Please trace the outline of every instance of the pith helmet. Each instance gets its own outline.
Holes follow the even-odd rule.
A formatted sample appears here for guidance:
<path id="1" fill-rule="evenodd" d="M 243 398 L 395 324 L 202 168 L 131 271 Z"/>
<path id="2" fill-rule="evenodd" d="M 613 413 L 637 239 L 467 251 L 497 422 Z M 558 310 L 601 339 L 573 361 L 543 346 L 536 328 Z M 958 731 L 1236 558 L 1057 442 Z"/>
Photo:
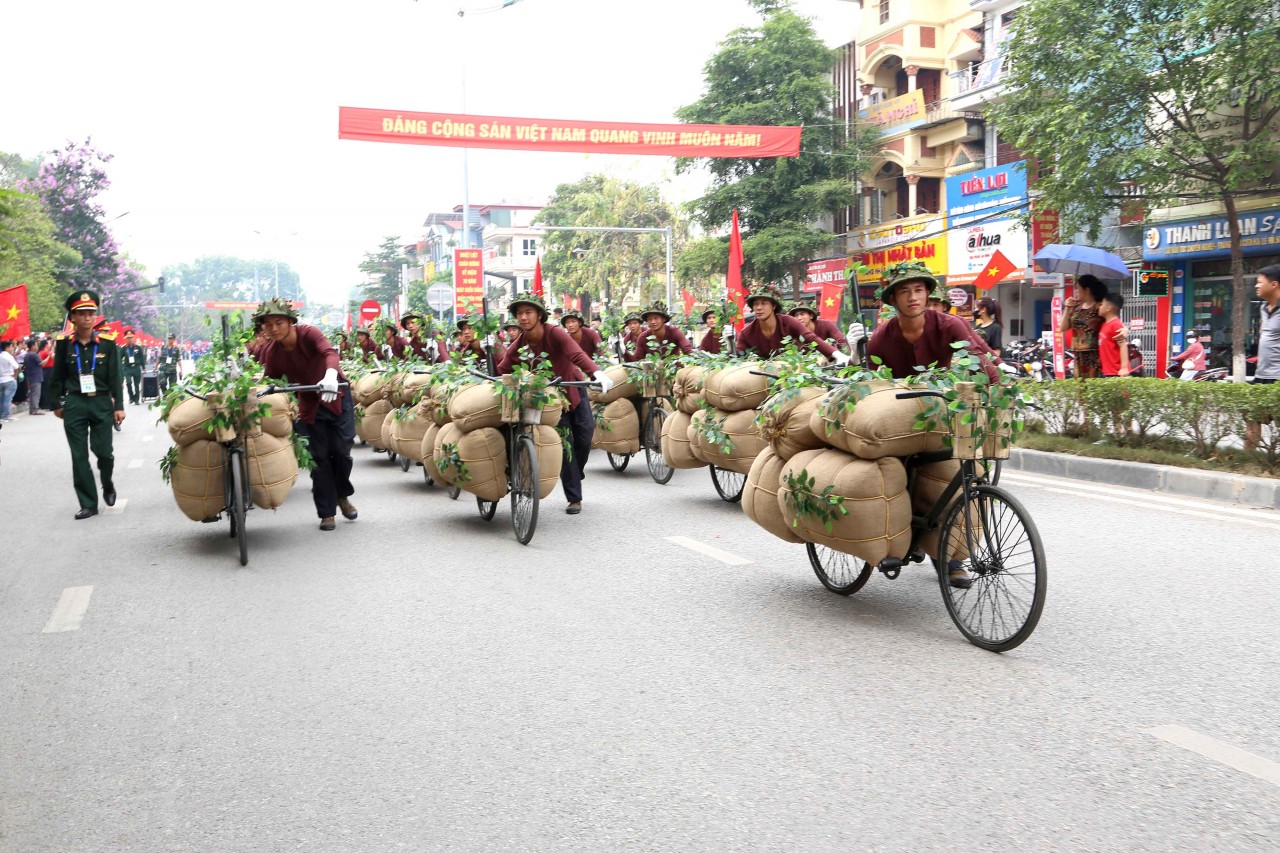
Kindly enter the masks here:
<path id="1" fill-rule="evenodd" d="M 518 296 L 507 305 L 508 312 L 514 316 L 517 308 L 522 305 L 528 305 L 537 309 L 540 313 L 540 321 L 545 322 L 548 317 L 548 310 L 542 297 L 531 293 L 526 293 Z"/>
<path id="2" fill-rule="evenodd" d="M 909 282 L 918 281 L 925 282 L 932 292 L 941 286 L 938 280 L 925 264 L 915 261 L 899 263 L 888 269 L 884 281 L 877 295 L 882 302 L 890 301 L 894 291 L 898 286 Z"/>
<path id="3" fill-rule="evenodd" d="M 641 314 L 641 319 L 646 320 L 651 314 L 657 314 L 663 317 L 664 322 L 670 322 L 671 316 L 666 306 L 664 301 L 658 300 L 645 307 Z"/>
<path id="4" fill-rule="evenodd" d="M 749 309 L 754 301 L 763 299 L 771 301 L 774 306 L 775 312 L 781 312 L 783 309 L 783 303 L 778 288 L 770 284 L 763 284 L 756 287 L 747 297 L 745 302 Z"/>
<path id="5" fill-rule="evenodd" d="M 258 323 L 270 316 L 280 316 L 288 318 L 295 325 L 298 321 L 298 315 L 291 301 L 285 300 L 277 296 L 260 303 L 253 316 L 253 320 Z"/>

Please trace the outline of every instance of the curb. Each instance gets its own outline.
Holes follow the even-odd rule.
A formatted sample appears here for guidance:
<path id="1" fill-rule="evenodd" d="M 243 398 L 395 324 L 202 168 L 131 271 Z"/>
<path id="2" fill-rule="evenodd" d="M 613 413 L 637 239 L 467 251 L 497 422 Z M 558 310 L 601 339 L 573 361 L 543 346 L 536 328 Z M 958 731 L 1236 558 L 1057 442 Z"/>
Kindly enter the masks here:
<path id="1" fill-rule="evenodd" d="M 1006 463 L 1011 469 L 1211 500 L 1280 510 L 1280 480 L 1159 465 L 1079 456 L 1068 454 L 1013 448 Z"/>

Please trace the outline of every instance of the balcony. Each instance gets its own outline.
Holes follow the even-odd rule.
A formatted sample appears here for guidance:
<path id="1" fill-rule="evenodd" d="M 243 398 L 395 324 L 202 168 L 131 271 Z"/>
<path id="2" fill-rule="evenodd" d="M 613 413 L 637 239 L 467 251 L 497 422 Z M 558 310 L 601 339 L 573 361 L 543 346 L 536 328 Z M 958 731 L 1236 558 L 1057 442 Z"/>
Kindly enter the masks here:
<path id="1" fill-rule="evenodd" d="M 966 69 L 950 73 L 952 84 L 952 102 L 959 109 L 970 109 L 992 100 L 999 96 L 1000 90 L 1008 75 L 1010 65 L 1007 56 L 999 56 Z"/>

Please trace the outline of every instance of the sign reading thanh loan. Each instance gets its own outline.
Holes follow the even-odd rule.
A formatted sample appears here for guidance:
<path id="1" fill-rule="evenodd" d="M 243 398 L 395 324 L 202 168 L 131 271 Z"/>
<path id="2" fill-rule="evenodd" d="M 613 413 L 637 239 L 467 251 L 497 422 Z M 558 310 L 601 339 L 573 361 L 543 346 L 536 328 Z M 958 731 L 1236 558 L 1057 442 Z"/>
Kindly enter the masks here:
<path id="1" fill-rule="evenodd" d="M 339 138 L 360 141 L 460 147 L 510 149 L 559 152 L 633 154 L 688 157 L 793 157 L 798 156 L 802 127 L 628 123 L 504 117 L 461 114 L 412 112 L 339 106 Z"/>

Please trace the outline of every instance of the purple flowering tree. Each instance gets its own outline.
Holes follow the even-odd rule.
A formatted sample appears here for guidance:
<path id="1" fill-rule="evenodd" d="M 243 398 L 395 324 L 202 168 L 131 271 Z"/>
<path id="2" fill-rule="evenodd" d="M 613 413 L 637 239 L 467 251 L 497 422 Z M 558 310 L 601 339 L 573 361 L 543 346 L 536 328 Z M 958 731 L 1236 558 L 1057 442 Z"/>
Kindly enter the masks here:
<path id="1" fill-rule="evenodd" d="M 78 289 L 92 289 L 100 294 L 108 317 L 145 330 L 155 320 L 154 291 L 124 292 L 147 284 L 140 269 L 121 253 L 106 223 L 104 210 L 96 200 L 110 185 L 105 168 L 113 156 L 94 149 L 89 139 L 82 144 L 70 143 L 43 163 L 36 178 L 23 184 L 21 188 L 39 198 L 55 227 L 58 240 L 74 249 L 81 257 L 79 264 L 60 270 L 57 276 L 68 292 Z"/>

